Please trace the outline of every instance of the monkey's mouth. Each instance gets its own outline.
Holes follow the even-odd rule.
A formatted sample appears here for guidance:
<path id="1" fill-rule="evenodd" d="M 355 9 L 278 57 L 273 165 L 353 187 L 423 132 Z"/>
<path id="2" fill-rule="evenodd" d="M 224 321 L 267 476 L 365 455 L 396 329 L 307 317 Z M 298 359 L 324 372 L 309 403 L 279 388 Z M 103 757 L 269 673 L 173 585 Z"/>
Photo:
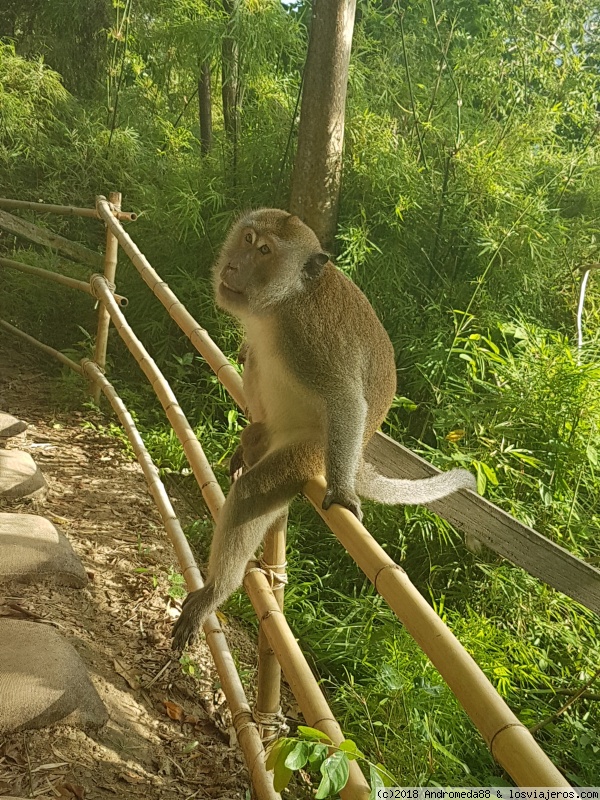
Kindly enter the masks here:
<path id="1" fill-rule="evenodd" d="M 225 289 L 228 292 L 238 295 L 242 295 L 244 293 L 243 292 L 235 289 L 229 285 L 226 281 L 222 280 L 221 279 L 220 286 L 221 290 Z"/>

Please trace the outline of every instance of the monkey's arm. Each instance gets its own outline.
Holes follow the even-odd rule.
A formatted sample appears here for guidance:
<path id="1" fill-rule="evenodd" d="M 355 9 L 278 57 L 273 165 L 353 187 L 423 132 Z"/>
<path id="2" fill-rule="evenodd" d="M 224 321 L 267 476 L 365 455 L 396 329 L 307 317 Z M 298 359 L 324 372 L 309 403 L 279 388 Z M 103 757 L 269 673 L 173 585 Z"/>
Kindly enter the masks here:
<path id="1" fill-rule="evenodd" d="M 360 500 L 355 490 L 355 478 L 362 455 L 363 441 L 367 410 L 367 405 L 361 390 L 356 386 L 341 394 L 336 392 L 334 396 L 326 401 L 327 409 L 327 439 L 325 449 L 325 458 L 327 489 L 322 506 L 326 511 L 334 502 L 350 510 L 360 521 L 362 517 Z"/>

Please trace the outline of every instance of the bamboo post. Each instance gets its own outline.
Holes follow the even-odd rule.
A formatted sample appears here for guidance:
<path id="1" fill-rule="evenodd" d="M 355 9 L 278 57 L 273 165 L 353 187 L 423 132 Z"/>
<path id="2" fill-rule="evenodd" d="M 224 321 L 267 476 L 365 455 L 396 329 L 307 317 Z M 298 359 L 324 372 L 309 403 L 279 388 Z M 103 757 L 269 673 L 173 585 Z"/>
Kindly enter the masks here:
<path id="1" fill-rule="evenodd" d="M 316 680 L 274 596 L 263 570 L 251 568 L 245 574 L 244 585 L 258 617 L 265 635 L 279 660 L 288 683 L 308 725 L 316 728 L 327 734 L 335 745 L 341 744 L 344 739 L 341 729 L 324 697 Z M 350 761 L 350 776 L 347 784 L 340 792 L 341 800 L 366 800 L 369 796 L 369 787 L 356 761 Z"/>
<path id="2" fill-rule="evenodd" d="M 94 360 L 101 370 L 105 372 L 108 336 L 110 322 L 110 317 L 104 305 L 100 303 L 98 309 L 98 323 L 94 355 Z M 118 241 L 109 227 L 107 227 L 104 263 L 104 276 L 114 290 L 118 253 Z M 113 209 L 120 210 L 121 202 L 121 192 L 111 192 L 108 197 Z M 93 384 L 92 394 L 95 404 L 99 404 L 101 392 L 99 384 Z"/>
<path id="3" fill-rule="evenodd" d="M 24 273 L 29 274 L 84 292 L 93 297 L 95 296 L 89 282 L 81 281 L 43 268 L 39 268 L 10 259 L 0 257 L 0 266 L 14 269 Z M 128 304 L 128 299 L 120 295 L 114 294 L 113 296 L 120 307 L 126 307 Z"/>
<path id="4" fill-rule="evenodd" d="M 0 208 L 30 210 L 43 213 L 50 213 L 67 216 L 74 216 L 101 219 L 96 208 L 85 208 L 50 204 L 38 202 L 25 201 L 5 198 L 0 198 Z M 135 221 L 137 218 L 137 214 L 133 212 L 127 212 L 119 210 L 115 210 L 114 215 L 118 219 L 124 221 Z"/>
<path id="5" fill-rule="evenodd" d="M 257 696 L 253 716 L 259 727 L 259 732 L 264 743 L 274 740 L 278 735 L 284 723 L 280 705 L 281 675 L 281 666 L 268 640 L 262 624 L 259 619 L 258 654 L 258 677 Z M 280 610 L 283 611 L 284 590 L 287 579 L 286 572 L 286 534 L 287 512 L 274 525 L 267 533 L 264 542 L 261 560 L 261 567 L 271 578 L 272 591 Z"/>

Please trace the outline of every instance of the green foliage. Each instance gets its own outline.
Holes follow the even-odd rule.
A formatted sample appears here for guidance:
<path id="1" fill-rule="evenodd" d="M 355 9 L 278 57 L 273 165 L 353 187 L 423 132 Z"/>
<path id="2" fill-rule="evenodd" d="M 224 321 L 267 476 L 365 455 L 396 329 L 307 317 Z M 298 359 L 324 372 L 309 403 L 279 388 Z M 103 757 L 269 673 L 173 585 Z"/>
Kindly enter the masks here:
<path id="1" fill-rule="evenodd" d="M 313 771 L 319 770 L 321 777 L 314 797 L 319 800 L 335 795 L 345 787 L 348 781 L 351 761 L 359 760 L 368 766 L 371 782 L 370 800 L 375 800 L 377 788 L 394 785 L 395 781 L 392 775 L 380 764 L 372 764 L 359 749 L 354 741 L 346 739 L 339 746 L 334 746 L 329 736 L 314 728 L 299 725 L 298 730 L 299 738 L 285 737 L 279 739 L 269 746 L 267 753 L 266 767 L 274 773 L 273 783 L 275 790 L 280 792 L 287 787 L 293 772 L 305 769 Z"/>

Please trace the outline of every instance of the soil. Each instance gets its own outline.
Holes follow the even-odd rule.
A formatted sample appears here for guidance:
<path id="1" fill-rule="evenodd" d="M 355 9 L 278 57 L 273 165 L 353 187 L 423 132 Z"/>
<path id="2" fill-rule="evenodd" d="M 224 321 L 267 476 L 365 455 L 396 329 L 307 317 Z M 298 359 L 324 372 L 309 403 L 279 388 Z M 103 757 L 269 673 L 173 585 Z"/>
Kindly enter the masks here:
<path id="1" fill-rule="evenodd" d="M 0 615 L 25 618 L 53 625 L 77 648 L 110 715 L 108 726 L 93 735 L 67 726 L 0 737 L 0 795 L 87 800 L 114 798 L 243 800 L 250 797 L 248 778 L 210 653 L 203 640 L 191 651 L 192 662 L 180 663 L 170 648 L 170 632 L 180 604 L 174 596 L 176 560 L 137 463 L 128 460 L 118 440 L 96 429 L 109 421 L 97 412 L 60 410 L 56 406 L 59 367 L 42 365 L 31 351 L 3 333 L 0 339 L 0 408 L 30 423 L 26 431 L 3 445 L 30 452 L 44 473 L 49 487 L 45 500 L 1 502 L 0 510 L 44 514 L 68 537 L 91 579 L 87 588 L 80 590 L 43 584 L 10 586 L 10 595 L 0 598 Z M 236 658 L 253 678 L 255 646 L 231 624 L 225 630 Z"/>

